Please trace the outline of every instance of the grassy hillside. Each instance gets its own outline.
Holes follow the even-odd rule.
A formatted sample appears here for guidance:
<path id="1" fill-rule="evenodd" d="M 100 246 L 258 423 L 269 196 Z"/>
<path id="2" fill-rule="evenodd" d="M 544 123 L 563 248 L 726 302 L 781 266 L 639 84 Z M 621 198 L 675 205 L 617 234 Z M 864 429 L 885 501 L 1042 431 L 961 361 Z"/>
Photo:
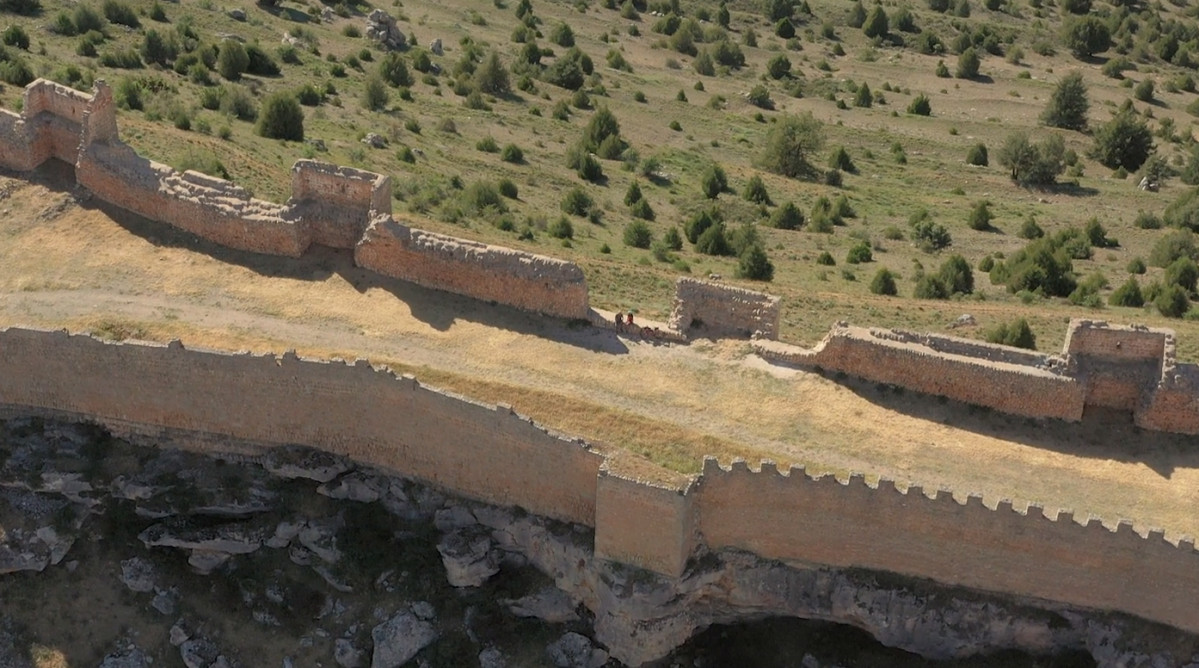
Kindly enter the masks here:
<path id="1" fill-rule="evenodd" d="M 684 239 L 681 251 L 626 246 L 624 229 L 636 220 L 625 193 L 636 182 L 654 214 L 646 224 L 655 242 L 711 206 L 719 210 L 731 238 L 752 227 L 774 266 L 772 283 L 746 283 L 785 297 L 783 338 L 812 343 L 836 320 L 942 330 L 961 313 L 973 313 L 979 325 L 955 330 L 969 336 L 1020 316 L 1029 319 L 1042 350 L 1058 347 L 1071 316 L 1165 324 L 1180 329 L 1180 354 L 1199 358 L 1199 327 L 1193 319 L 1166 319 L 1156 309 L 1109 306 L 1108 295 L 1127 280 L 1130 260 L 1144 258 L 1170 229 L 1143 229 L 1135 224 L 1140 212 L 1158 213 L 1191 188 L 1171 176 L 1157 193 L 1136 190 L 1139 175 L 1113 171 L 1091 156 L 1096 134 L 1126 101 L 1154 134 L 1155 153 L 1180 172 L 1191 158 L 1193 143 L 1191 53 L 1199 54 L 1199 29 L 1187 9 L 1164 4 L 1117 6 L 1096 0 L 1089 14 L 1111 28 L 1113 47 L 1083 59 L 1070 54 L 1059 35 L 1081 3 L 1017 0 L 997 3 L 963 0 L 942 13 L 923 0 L 883 3 L 890 30 L 873 38 L 853 25 L 855 5 L 837 0 L 809 0 L 791 7 L 795 38 L 783 39 L 764 2 L 728 2 L 729 28 L 721 28 L 716 2 L 615 3 L 553 0 L 382 4 L 411 42 L 399 55 L 412 80 L 406 87 L 384 85 L 387 101 L 368 110 L 364 94 L 387 54 L 363 35 L 370 6 L 337 4 L 326 22 L 321 3 L 153 3 L 136 0 L 73 3 L 45 0 L 34 10 L 20 0 L 0 0 L 0 27 L 21 26 L 29 46 L 10 28 L 1 75 L 19 83 L 23 70 L 86 89 L 96 77 L 111 81 L 128 107 L 119 115 L 124 139 L 142 153 L 169 163 L 226 175 L 266 198 L 281 199 L 289 192 L 287 169 L 296 158 L 311 157 L 393 174 L 399 214 L 429 229 L 572 259 L 584 266 L 595 305 L 665 315 L 676 276 L 716 273 L 733 282 L 739 259 L 701 254 Z M 1049 235 L 1096 220 L 1117 243 L 1071 260 L 1076 279 L 1107 286 L 1073 300 L 1010 291 L 976 269 L 974 294 L 943 300 L 913 298 L 917 281 L 957 253 L 975 268 L 985 258 L 1008 259 L 1028 242 L 1017 234 L 1029 215 Z M 1015 185 L 998 157 L 1007 137 L 1022 130 L 1038 142 L 1055 133 L 1077 158 L 1048 188 Z M 791 179 L 762 168 L 771 132 L 783 119 L 809 113 L 819 121 L 824 146 L 810 154 L 813 177 Z M 305 142 L 264 139 L 249 118 L 268 95 L 305 89 L 320 102 L 303 108 Z M 566 163 L 600 108 L 612 111 L 627 149 L 615 159 L 598 159 L 604 178 L 586 182 Z M 1088 132 L 1046 128 L 1039 120 L 1060 79 L 1081 72 L 1090 100 Z M 234 82 L 221 75 L 218 53 L 231 38 L 270 58 L 279 74 L 246 74 Z M 921 210 L 948 231 L 953 243 L 938 252 L 916 246 L 910 221 Z M 822 196 L 833 203 L 843 196 L 852 212 L 827 232 L 815 231 L 813 210 Z M 561 60 L 593 64 L 578 92 L 546 82 Z M 962 48 L 972 44 L 982 59 L 978 78 L 937 77 L 939 61 L 953 74 Z M 495 80 L 476 75 L 494 52 L 507 73 L 511 92 L 494 95 L 480 92 Z M 772 229 L 770 219 L 788 201 L 807 219 L 800 230 Z M 870 283 L 881 267 L 894 273 L 899 296 L 872 295 Z M 563 200 L 577 188 L 593 202 L 589 217 L 564 214 Z M 841 186 L 828 185 L 828 159 L 842 147 L 855 168 L 840 171 Z M 703 177 L 716 165 L 727 175 L 728 191 L 706 198 Z M 750 203 L 741 194 L 752 177 L 761 178 L 772 204 Z M 164 65 L 148 63 L 142 51 L 152 30 L 165 46 Z M 970 212 L 984 200 L 994 216 L 986 230 L 970 229 Z M 681 37 L 662 34 L 674 12 L 682 32 L 694 29 L 692 54 Z M 967 152 L 980 143 L 988 147 L 988 166 L 966 165 Z M 0 103 L 13 109 L 21 98 L 19 85 L 0 87 Z M 847 264 L 850 249 L 865 243 L 872 261 Z M 920 94 L 928 97 L 931 115 L 907 113 Z M 372 148 L 359 140 L 373 131 L 387 140 L 386 148 Z M 526 63 L 530 38 L 540 47 L 540 66 Z M 1163 280 L 1163 268 L 1149 267 L 1140 286 Z M 740 52 L 744 66 L 704 65 L 713 54 L 735 63 Z M 98 33 L 66 35 L 96 18 Z M 503 179 L 516 188 L 515 199 L 496 194 Z M 565 25 L 581 55 L 562 45 Z M 789 73 L 777 78 L 781 56 L 791 63 Z M 439 38 L 443 56 L 428 49 Z M 826 251 L 836 265 L 817 262 Z"/>

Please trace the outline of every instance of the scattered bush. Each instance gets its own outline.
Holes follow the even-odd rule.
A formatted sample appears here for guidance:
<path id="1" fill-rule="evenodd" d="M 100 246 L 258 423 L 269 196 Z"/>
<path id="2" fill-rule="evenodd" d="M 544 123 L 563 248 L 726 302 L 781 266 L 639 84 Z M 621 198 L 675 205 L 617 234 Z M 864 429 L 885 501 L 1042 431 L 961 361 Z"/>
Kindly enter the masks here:
<path id="1" fill-rule="evenodd" d="M 809 112 L 799 116 L 785 115 L 776 122 L 765 139 L 764 144 L 765 148 L 760 158 L 760 164 L 766 170 L 792 178 L 811 178 L 816 172 L 810 161 L 811 154 L 820 150 L 824 142 L 823 125 Z"/>
<path id="2" fill-rule="evenodd" d="M 1032 350 L 1036 350 L 1036 338 L 1026 319 L 1021 318 L 1009 323 L 1001 323 L 984 331 L 985 340 L 992 343 Z"/>
<path id="3" fill-rule="evenodd" d="M 925 94 L 921 93 L 914 98 L 907 108 L 907 113 L 915 115 L 928 116 L 931 114 L 931 104 L 929 99 Z"/>
<path id="4" fill-rule="evenodd" d="M 1025 133 L 1017 132 L 1008 136 L 998 154 L 1000 164 L 1009 169 L 1010 177 L 1013 181 L 1022 185 L 1051 185 L 1065 168 L 1065 143 L 1059 135 L 1053 133 L 1040 144 L 1033 144 Z"/>
<path id="5" fill-rule="evenodd" d="M 723 169 L 718 165 L 711 165 L 704 173 L 701 178 L 701 190 L 707 199 L 716 199 L 720 194 L 728 189 L 727 177 Z"/>
<path id="6" fill-rule="evenodd" d="M 623 240 L 626 245 L 636 248 L 648 249 L 652 241 L 652 233 L 647 223 L 641 220 L 635 220 L 626 225 L 623 231 Z"/>
<path id="7" fill-rule="evenodd" d="M 561 216 L 549 225 L 546 232 L 552 237 L 562 239 L 572 239 L 574 233 L 573 226 L 570 221 L 565 216 Z"/>
<path id="8" fill-rule="evenodd" d="M 968 151 L 966 157 L 967 164 L 977 166 L 989 166 L 989 160 L 987 146 L 981 142 L 972 146 Z"/>
<path id="9" fill-rule="evenodd" d="M 585 217 L 594 204 L 593 200 L 584 190 L 576 187 L 569 191 L 565 196 L 562 202 L 561 207 L 563 211 L 569 214 L 581 217 Z"/>
<path id="10" fill-rule="evenodd" d="M 968 218 L 968 224 L 971 229 L 978 231 L 986 231 L 991 229 L 991 223 L 993 216 L 989 208 L 990 203 L 985 200 L 980 200 L 974 205 Z"/>
<path id="11" fill-rule="evenodd" d="M 769 206 L 772 202 L 768 192 L 764 183 L 760 176 L 755 174 L 747 183 L 742 194 L 743 199 L 747 201 Z"/>
<path id="12" fill-rule="evenodd" d="M 1164 286 L 1154 300 L 1154 305 L 1162 316 L 1166 317 L 1179 318 L 1183 317 L 1190 308 L 1190 301 L 1186 290 L 1178 285 Z"/>
<path id="13" fill-rule="evenodd" d="M 118 0 L 105 0 L 103 7 L 104 16 L 110 22 L 136 29 L 141 26 L 135 11 L 128 5 Z"/>
<path id="14" fill-rule="evenodd" d="M 249 65 L 249 57 L 245 49 L 238 41 L 231 39 L 225 39 L 220 46 L 216 67 L 219 74 L 228 81 L 238 81 L 246 71 Z"/>
<path id="15" fill-rule="evenodd" d="M 524 163 L 524 157 L 523 150 L 514 144 L 511 143 L 504 146 L 501 152 L 501 159 L 506 162 L 517 164 Z"/>
<path id="16" fill-rule="evenodd" d="M 898 294 L 895 276 L 888 268 L 880 268 L 873 277 L 869 286 L 870 292 L 877 295 L 894 296 Z"/>
<path id="17" fill-rule="evenodd" d="M 260 136 L 270 138 L 294 141 L 304 141 L 304 118 L 302 110 L 296 98 L 286 91 L 280 91 L 267 98 L 263 103 L 256 131 Z"/>
<path id="18" fill-rule="evenodd" d="M 760 244 L 752 244 L 741 252 L 735 273 L 736 277 L 750 280 L 763 281 L 772 281 L 774 273 L 774 267 L 767 254 Z"/>
<path id="19" fill-rule="evenodd" d="M 1049 126 L 1072 130 L 1081 131 L 1086 130 L 1089 105 L 1087 89 L 1080 72 L 1074 71 L 1064 77 L 1058 84 L 1051 96 L 1041 117 L 1042 122 Z"/>
<path id="20" fill-rule="evenodd" d="M 1117 113 L 1109 122 L 1098 129 L 1095 134 L 1092 156 L 1102 164 L 1112 169 L 1123 168 L 1129 171 L 1137 171 L 1153 152 L 1152 134 L 1145 122 L 1136 117 L 1132 109 L 1126 109 Z"/>
<path id="21" fill-rule="evenodd" d="M 1110 296 L 1108 301 L 1110 305 L 1128 307 L 1140 307 L 1144 305 L 1145 300 L 1138 281 L 1134 277 L 1129 277 L 1126 282 L 1114 291 Z"/>
<path id="22" fill-rule="evenodd" d="M 858 264 L 873 261 L 871 245 L 867 241 L 863 240 L 851 247 L 847 253 L 846 262 L 849 264 Z"/>

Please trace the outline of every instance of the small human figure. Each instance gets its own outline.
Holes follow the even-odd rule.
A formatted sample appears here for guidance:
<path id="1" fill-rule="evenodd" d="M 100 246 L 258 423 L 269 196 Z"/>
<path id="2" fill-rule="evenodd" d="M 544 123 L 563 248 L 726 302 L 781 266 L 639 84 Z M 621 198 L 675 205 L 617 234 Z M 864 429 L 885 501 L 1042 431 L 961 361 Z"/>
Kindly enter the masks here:
<path id="1" fill-rule="evenodd" d="M 634 314 L 630 311 L 627 316 L 627 323 L 630 328 L 634 328 Z"/>
<path id="2" fill-rule="evenodd" d="M 623 330 L 624 322 L 624 317 L 623 312 L 617 312 L 615 318 L 615 322 L 617 330 L 619 331 Z"/>

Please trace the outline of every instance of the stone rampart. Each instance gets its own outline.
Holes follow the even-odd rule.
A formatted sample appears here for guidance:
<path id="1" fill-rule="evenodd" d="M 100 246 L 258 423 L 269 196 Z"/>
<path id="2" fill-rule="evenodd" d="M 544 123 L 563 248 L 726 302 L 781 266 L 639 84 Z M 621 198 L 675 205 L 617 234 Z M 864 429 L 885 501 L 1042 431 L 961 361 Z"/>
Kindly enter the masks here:
<path id="1" fill-rule="evenodd" d="M 574 263 L 415 229 L 389 218 L 376 218 L 355 250 L 355 263 L 384 275 L 429 287 L 514 306 L 521 309 L 567 318 L 587 318 L 589 311 L 587 286 L 582 270 Z"/>
<path id="2" fill-rule="evenodd" d="M 684 572 L 688 558 L 696 551 L 699 538 L 696 528 L 695 507 L 689 495 L 690 484 L 672 485 L 642 481 L 633 476 L 611 469 L 609 461 L 601 470 L 597 483 L 597 501 L 595 523 L 595 549 L 597 554 L 607 559 L 626 563 L 657 572 L 675 575 Z"/>
<path id="3" fill-rule="evenodd" d="M 791 364 L 837 372 L 1028 417 L 1081 421 L 1087 406 L 1128 411 L 1136 424 L 1148 429 L 1199 435 L 1199 366 L 1176 363 L 1173 331 L 1135 326 L 1114 326 L 1098 321 L 1072 321 L 1061 356 L 1050 355 L 952 337 L 895 330 L 865 329 L 838 323 L 816 347 L 806 350 L 775 343 L 757 344 L 757 352 L 765 358 Z"/>
<path id="4" fill-rule="evenodd" d="M 695 331 L 705 336 L 748 338 L 756 334 L 765 339 L 777 339 L 780 319 L 780 298 L 766 294 L 741 288 L 689 278 L 679 278 L 676 284 L 676 296 L 669 326 L 680 332 Z"/>
<path id="5" fill-rule="evenodd" d="M 837 326 L 812 350 L 796 350 L 789 354 L 761 352 L 765 356 L 795 364 L 844 373 L 875 382 L 892 384 L 936 396 L 941 396 L 1018 415 L 1076 421 L 1081 419 L 1084 407 L 1085 387 L 1074 378 L 1063 374 L 1051 356 L 1016 354 L 1006 347 L 961 340 L 962 350 L 981 354 L 967 355 L 950 353 L 950 337 L 938 337 L 939 344 L 936 348 L 925 344 L 920 336 L 891 331 Z M 1024 365 L 1002 360 L 1023 360 Z"/>
<path id="6" fill-rule="evenodd" d="M 292 168 L 292 196 L 289 202 L 292 217 L 303 221 L 310 232 L 311 242 L 335 248 L 353 249 L 363 235 L 370 221 L 379 216 L 391 216 L 391 178 L 386 176 L 348 167 L 337 166 L 310 160 L 298 160 Z"/>
<path id="7" fill-rule="evenodd" d="M 483 501 L 525 508 L 533 513 L 584 524 L 594 524 L 596 481 L 602 458 L 583 444 L 547 432 L 503 407 L 487 406 L 432 390 L 366 363 L 316 362 L 297 358 L 294 354 L 257 356 L 187 350 L 180 345 L 116 344 L 64 333 L 10 329 L 0 331 L 0 404 L 81 416 L 125 432 L 137 425 L 140 436 L 184 431 L 219 437 L 191 440 L 188 445 L 222 449 L 230 440 L 269 445 L 304 444 L 412 476 Z"/>
<path id="8" fill-rule="evenodd" d="M 785 561 L 884 570 L 982 590 L 1007 593 L 1104 610 L 1117 610 L 1199 633 L 1199 606 L 1195 606 L 1192 593 L 1199 584 L 1199 556 L 1190 540 L 1172 546 L 1158 530 L 1140 537 L 1126 521 L 1107 528 L 1098 519 L 1076 521 L 1067 511 L 1050 518 L 1035 504 L 1024 513 L 1013 510 L 1011 502 L 1001 502 L 996 509 L 987 508 L 977 495 L 958 501 L 948 491 L 939 491 L 930 499 L 919 486 L 901 490 L 887 479 L 872 488 L 857 474 L 844 483 L 830 476 L 811 478 L 800 468 L 781 476 L 772 463 L 763 463 L 761 472 L 750 471 L 744 462 L 734 462 L 731 470 L 724 470 L 709 458 L 694 493 L 701 539 L 711 549 L 734 548 Z"/>
<path id="9" fill-rule="evenodd" d="M 1199 634 L 1199 612 L 1191 594 L 1199 585 L 1199 558 L 1190 539 L 1172 546 L 1158 530 L 1141 537 L 1128 523 L 1075 522 L 1070 512 L 1046 517 L 1038 505 L 1018 513 L 1008 501 L 989 509 L 977 495 L 958 500 L 942 490 L 931 497 L 915 486 L 904 491 L 885 479 L 872 487 L 858 474 L 843 483 L 829 476 L 812 479 L 800 468 L 781 475 L 770 462 L 755 473 L 742 461 L 725 470 L 709 458 L 699 476 L 654 484 L 622 471 L 585 444 L 550 433 L 504 407 L 487 406 L 429 388 L 366 363 L 319 362 L 286 355 L 229 354 L 187 349 L 180 344 L 108 343 L 83 335 L 12 328 L 0 331 L 0 417 L 27 414 L 84 419 L 154 443 L 180 445 L 202 451 L 256 454 L 266 447 L 301 443 L 425 481 L 460 495 L 594 527 L 596 555 L 678 577 L 690 567 L 689 558 L 704 550 L 739 549 L 782 561 L 888 571 L 953 585 L 1131 614 Z"/>
<path id="10" fill-rule="evenodd" d="M 298 257 L 306 250 L 310 237 L 308 231 L 302 224 L 288 218 L 285 207 L 251 197 L 247 191 L 230 182 L 194 172 L 181 173 L 165 165 L 142 158 L 124 144 L 92 143 L 80 153 L 76 165 L 76 180 L 104 201 L 148 218 L 168 223 L 177 228 L 227 247 L 265 254 Z"/>
<path id="11" fill-rule="evenodd" d="M 92 96 L 48 81 L 38 80 L 25 89 L 25 107 L 21 116 L 0 110 L 0 167 L 29 172 L 52 156 L 73 164 L 77 181 L 105 202 L 231 248 L 272 255 L 301 257 L 312 243 L 353 250 L 360 265 L 388 276 L 471 297 L 566 318 L 588 318 L 588 289 L 581 269 L 571 262 L 412 229 L 391 219 L 391 177 L 302 159 L 292 168 L 292 196 L 284 206 L 253 198 L 245 189 L 228 181 L 193 172 L 180 173 L 170 167 L 139 156 L 119 139 L 111 88 L 99 80 Z"/>

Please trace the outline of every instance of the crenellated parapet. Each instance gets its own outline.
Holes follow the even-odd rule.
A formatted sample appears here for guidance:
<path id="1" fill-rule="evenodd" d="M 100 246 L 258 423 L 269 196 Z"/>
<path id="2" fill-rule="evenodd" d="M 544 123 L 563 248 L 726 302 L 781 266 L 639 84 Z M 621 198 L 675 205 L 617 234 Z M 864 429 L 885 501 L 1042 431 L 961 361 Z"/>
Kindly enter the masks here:
<path id="1" fill-rule="evenodd" d="M 1158 529 L 1141 536 L 1126 520 L 1106 525 L 1097 518 L 1077 519 L 1071 511 L 1048 512 L 1034 503 L 1021 513 L 1008 500 L 988 508 L 980 495 L 970 494 L 960 499 L 946 489 L 929 493 L 917 486 L 904 488 L 885 478 L 872 486 L 858 473 L 842 481 L 830 475 L 811 477 L 801 467 L 782 472 L 766 461 L 757 472 L 740 460 L 725 468 L 709 458 L 694 491 L 700 541 L 710 549 L 734 548 L 785 561 L 882 570 L 959 586 L 1062 602 L 1103 610 L 1118 610 L 1195 632 L 1199 630 L 1199 613 L 1191 594 L 1199 583 L 1199 557 L 1190 538 L 1171 544 Z"/>
<path id="2" fill-rule="evenodd" d="M 1121 611 L 1199 634 L 1199 608 L 1191 600 L 1199 585 L 1199 557 L 1190 538 L 1171 544 L 1160 529 L 1139 533 L 1129 522 L 1101 520 L 1031 504 L 1019 511 L 1010 500 L 988 505 L 981 496 L 907 486 L 854 473 L 844 480 L 794 467 L 784 471 L 767 460 L 754 469 L 741 459 L 725 467 L 708 457 L 699 476 L 670 474 L 618 456 L 607 457 L 583 441 L 551 432 L 503 406 L 481 404 L 358 360 L 351 362 L 304 359 L 291 352 L 276 356 L 189 349 L 181 344 L 113 343 L 82 335 L 13 328 L 0 330 L 0 416 L 39 415 L 100 423 L 119 435 L 161 446 L 254 456 L 273 446 L 303 444 L 427 482 L 460 495 L 594 528 L 595 554 L 673 577 L 684 575 L 704 551 L 741 550 L 787 562 L 893 572 L 951 585 L 1034 598 L 1078 607 Z"/>

